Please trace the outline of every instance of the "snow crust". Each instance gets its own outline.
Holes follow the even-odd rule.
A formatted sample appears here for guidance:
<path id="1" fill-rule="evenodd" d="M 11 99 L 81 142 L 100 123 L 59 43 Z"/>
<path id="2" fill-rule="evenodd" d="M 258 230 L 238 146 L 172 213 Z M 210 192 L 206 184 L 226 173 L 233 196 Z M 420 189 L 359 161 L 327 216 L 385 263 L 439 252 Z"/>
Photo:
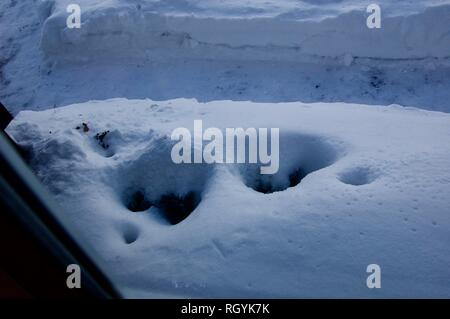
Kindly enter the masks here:
<path id="1" fill-rule="evenodd" d="M 73 226 L 85 245 L 94 250 L 102 267 L 106 269 L 128 296 L 217 297 L 449 297 L 450 230 L 450 165 L 450 115 L 398 106 L 369 106 L 350 104 L 259 103 L 223 101 L 200 103 L 195 100 L 181 99 L 165 101 L 114 99 L 60 107 L 53 110 L 20 112 L 6 131 L 29 152 L 31 166 L 64 207 L 59 217 Z M 170 160 L 170 132 L 177 127 L 192 128 L 194 119 L 202 119 L 205 127 L 280 127 L 280 175 L 298 167 L 308 167 L 309 163 L 319 163 L 299 184 L 282 191 L 266 194 L 255 191 L 247 182 L 254 177 L 248 167 L 225 164 L 175 165 Z M 152 202 L 165 194 L 183 195 L 194 191 L 202 197 L 194 211 L 180 223 L 172 226 L 156 206 L 137 212 L 130 211 L 126 204 L 138 189 Z M 382 264 L 382 289 L 366 289 L 366 266 L 372 263 Z M 109 131 L 100 142 L 97 134 Z M 84 131 L 82 123 L 86 124 L 90 131 Z"/>

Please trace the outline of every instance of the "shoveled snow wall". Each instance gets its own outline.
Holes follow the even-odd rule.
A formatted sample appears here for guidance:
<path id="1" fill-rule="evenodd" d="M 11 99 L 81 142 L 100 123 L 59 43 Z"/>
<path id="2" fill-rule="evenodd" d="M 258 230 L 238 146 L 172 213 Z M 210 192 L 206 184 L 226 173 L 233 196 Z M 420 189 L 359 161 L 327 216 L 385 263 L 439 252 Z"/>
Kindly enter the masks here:
<path id="1" fill-rule="evenodd" d="M 347 55 L 358 57 L 397 59 L 450 58 L 450 4 L 425 8 L 421 12 L 409 14 L 392 16 L 382 14 L 382 24 L 380 29 L 369 29 L 366 24 L 366 20 L 369 15 L 364 7 L 359 10 L 353 10 L 323 19 L 297 19 L 284 15 L 271 17 L 198 15 L 186 12 L 176 13 L 166 13 L 138 5 L 134 2 L 125 1 L 82 7 L 82 24 L 80 29 L 68 29 L 66 25 L 67 13 L 64 6 L 57 6 L 53 13 L 45 23 L 42 34 L 41 45 L 46 55 L 54 59 L 64 59 L 85 61 L 103 57 L 140 58 L 151 58 L 155 50 L 165 49 L 168 54 L 203 56 L 212 48 L 211 58 L 219 58 L 225 53 L 227 57 L 242 58 L 279 59 L 296 59 L 301 56 L 337 57 Z"/>

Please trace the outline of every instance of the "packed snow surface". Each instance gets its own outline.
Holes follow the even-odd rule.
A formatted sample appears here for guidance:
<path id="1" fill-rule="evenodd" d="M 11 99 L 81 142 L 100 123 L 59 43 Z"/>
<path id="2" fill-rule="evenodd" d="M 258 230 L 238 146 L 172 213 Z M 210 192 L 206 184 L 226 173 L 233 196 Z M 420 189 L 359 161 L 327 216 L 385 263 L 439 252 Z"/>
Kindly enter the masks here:
<path id="1" fill-rule="evenodd" d="M 195 98 L 200 101 L 229 100 L 264 102 L 343 102 L 382 105 L 396 104 L 450 112 L 450 0 L 431 1 L 377 1 L 382 11 L 382 25 L 380 29 L 367 29 L 367 1 L 353 0 L 292 1 L 209 1 L 193 0 L 135 1 L 125 0 L 93 1 L 81 0 L 81 29 L 68 29 L 66 24 L 68 0 L 9 1 L 0 2 L 0 99 L 14 115 L 24 109 L 43 109 L 75 103 L 119 97 L 160 100 L 179 98 Z"/>
<path id="2" fill-rule="evenodd" d="M 68 106 L 44 111 L 21 111 L 6 130 L 30 154 L 30 165 L 63 206 L 58 216 L 71 226 L 127 296 L 256 297 L 450 297 L 450 196 L 450 115 L 399 106 L 371 106 L 337 103 L 263 103 L 220 101 L 201 103 L 191 99 L 179 99 L 167 101 L 112 99 Z M 250 164 L 174 164 L 169 155 L 175 142 L 169 138 L 174 128 L 185 127 L 192 131 L 194 120 L 202 119 L 204 127 L 280 128 L 280 171 L 267 182 L 286 181 L 284 188 L 266 194 L 257 190 L 261 177 Z M 197 200 L 187 203 L 195 209 L 183 220 L 173 226 L 163 209 L 176 205 L 173 198 L 188 198 L 190 193 Z M 366 288 L 366 267 L 373 262 L 382 266 L 382 289 Z M 289 176 L 300 169 L 305 175 L 299 184 L 288 187 Z"/>

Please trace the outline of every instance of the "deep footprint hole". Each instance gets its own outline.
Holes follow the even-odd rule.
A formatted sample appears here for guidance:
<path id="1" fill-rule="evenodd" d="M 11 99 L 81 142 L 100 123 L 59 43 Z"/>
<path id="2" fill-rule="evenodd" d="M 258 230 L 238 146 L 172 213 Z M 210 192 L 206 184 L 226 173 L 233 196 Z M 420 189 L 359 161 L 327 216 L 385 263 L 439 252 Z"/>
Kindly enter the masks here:
<path id="1" fill-rule="evenodd" d="M 266 178 L 262 177 L 258 179 L 254 184 L 246 185 L 261 193 L 268 194 L 276 192 L 285 190 L 285 189 L 297 186 L 301 181 L 307 174 L 305 173 L 303 169 L 299 168 L 288 175 L 288 183 L 283 185 L 273 183 L 275 182 L 270 178 Z"/>
<path id="2" fill-rule="evenodd" d="M 152 207 L 156 207 L 158 210 L 162 218 L 170 224 L 175 225 L 187 218 L 197 207 L 201 200 L 201 195 L 197 192 L 191 191 L 184 195 L 177 195 L 173 193 L 165 194 L 161 196 L 156 200 L 152 201 L 147 197 L 144 191 L 138 190 L 139 191 L 129 192 L 125 197 L 125 205 L 131 212 L 143 212 L 148 210 Z"/>
<path id="3" fill-rule="evenodd" d="M 196 208 L 200 202 L 201 198 L 200 194 L 194 192 L 190 192 L 185 195 L 181 196 L 174 194 L 163 195 L 157 202 L 155 205 L 159 208 L 165 218 L 171 225 L 175 225 L 179 223 L 188 217 Z"/>
<path id="4" fill-rule="evenodd" d="M 260 169 L 262 165 L 260 163 L 252 164 L 238 164 L 238 171 L 245 185 L 260 193 L 268 194 L 285 190 L 289 188 L 295 187 L 301 183 L 303 179 L 311 173 L 329 166 L 336 162 L 339 157 L 343 154 L 343 150 L 338 147 L 333 143 L 325 138 L 316 136 L 304 135 L 293 133 L 280 135 L 279 144 L 279 170 L 274 174 L 262 174 Z M 276 160 L 276 157 L 271 158 Z"/>
<path id="5" fill-rule="evenodd" d="M 150 202 L 146 197 L 143 191 L 141 190 L 137 190 L 139 191 L 132 192 L 127 199 L 125 204 L 128 209 L 133 212 L 139 212 L 148 210 L 151 206 L 152 206 Z"/>
<path id="6" fill-rule="evenodd" d="M 175 225 L 186 219 L 197 207 L 200 203 L 205 190 L 213 173 L 213 166 L 208 164 L 189 164 L 185 163 L 177 164 L 173 162 L 170 154 L 175 143 L 168 136 L 152 133 L 147 141 L 140 145 L 139 151 L 132 155 L 133 159 L 123 163 L 116 171 L 116 175 L 113 176 L 112 182 L 120 181 L 120 185 L 114 187 L 122 199 L 122 203 L 130 211 L 143 213 L 153 220 L 166 225 Z"/>

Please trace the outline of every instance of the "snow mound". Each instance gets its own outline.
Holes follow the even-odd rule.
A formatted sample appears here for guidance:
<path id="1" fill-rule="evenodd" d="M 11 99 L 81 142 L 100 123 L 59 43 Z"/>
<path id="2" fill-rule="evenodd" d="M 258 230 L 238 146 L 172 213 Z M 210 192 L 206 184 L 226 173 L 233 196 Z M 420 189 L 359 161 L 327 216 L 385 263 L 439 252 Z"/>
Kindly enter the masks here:
<path id="1" fill-rule="evenodd" d="M 99 262 L 129 296 L 254 297 L 449 297 L 450 230 L 450 166 L 450 115 L 397 106 L 385 107 L 341 104 L 263 103 L 219 101 L 206 103 L 183 99 L 167 101 L 112 99 L 68 106 L 39 112 L 21 111 L 6 130 L 30 155 L 29 162 L 38 175 L 64 206 L 58 217 L 71 224 L 83 243 L 95 250 Z M 172 130 L 179 127 L 193 128 L 193 120 L 203 119 L 204 127 L 280 127 L 280 172 L 267 180 L 255 173 L 255 166 L 239 164 L 173 164 L 170 157 Z M 366 266 L 374 262 L 382 266 L 382 289 L 366 289 Z"/>
<path id="2" fill-rule="evenodd" d="M 382 29 L 367 29 L 366 24 L 366 0 L 321 1 L 271 0 L 264 1 L 174 0 L 80 0 L 82 25 L 80 29 L 68 29 L 66 25 L 68 0 L 40 0 L 26 2 L 0 1 L 0 100 L 13 115 L 24 109 L 36 110 L 95 100 L 115 98 L 166 100 L 178 98 L 195 98 L 200 101 L 231 100 L 262 102 L 343 102 L 380 105 L 396 104 L 446 112 L 450 111 L 450 47 L 449 0 L 378 1 L 382 9 Z"/>
<path id="3" fill-rule="evenodd" d="M 381 3 L 383 16 L 381 29 L 369 29 L 366 25 L 366 3 L 362 1 L 322 1 L 314 6 L 313 2 L 284 1 L 277 6 L 274 0 L 258 6 L 258 1 L 249 2 L 248 7 L 233 1 L 228 4 L 217 1 L 115 1 L 102 3 L 82 4 L 82 25 L 80 29 L 68 29 L 66 25 L 67 13 L 64 6 L 57 6 L 55 12 L 47 19 L 42 32 L 42 48 L 47 55 L 58 60 L 87 60 L 116 57 L 127 58 L 151 58 L 155 50 L 165 49 L 169 55 L 176 54 L 186 56 L 197 55 L 209 48 L 230 49 L 225 52 L 215 52 L 213 59 L 224 55 L 236 58 L 250 58 L 259 53 L 264 58 L 279 59 L 281 51 L 284 58 L 297 59 L 299 55 L 338 57 L 345 55 L 361 57 L 395 59 L 443 58 L 450 56 L 450 24 L 446 23 L 450 15 L 450 1 L 441 1 L 439 7 L 433 2 L 427 6 L 423 1 L 409 7 L 400 5 L 396 7 L 386 2 Z M 276 48 L 275 52 L 267 52 L 267 48 Z M 411 12 L 411 7 L 417 8 Z"/>

